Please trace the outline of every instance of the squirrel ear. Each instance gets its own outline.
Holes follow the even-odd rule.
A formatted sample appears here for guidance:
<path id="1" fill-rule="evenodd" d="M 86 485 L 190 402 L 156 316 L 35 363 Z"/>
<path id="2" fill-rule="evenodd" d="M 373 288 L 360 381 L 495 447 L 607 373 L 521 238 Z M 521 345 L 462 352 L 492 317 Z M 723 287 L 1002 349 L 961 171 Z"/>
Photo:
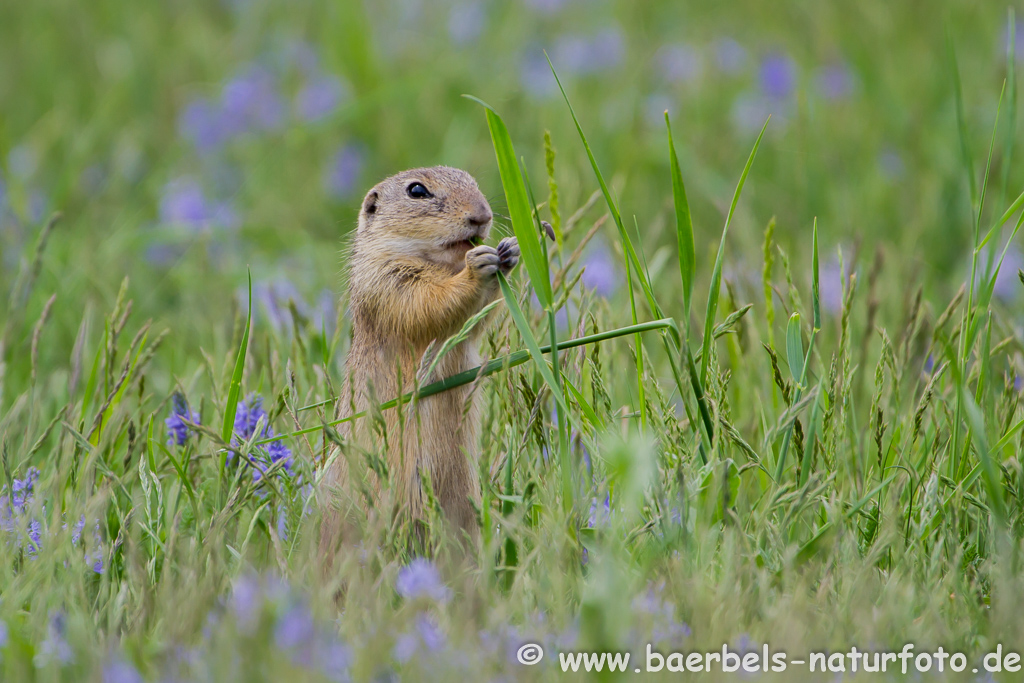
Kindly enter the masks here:
<path id="1" fill-rule="evenodd" d="M 363 201 L 362 208 L 363 212 L 368 215 L 371 215 L 375 213 L 377 208 L 377 203 L 379 196 L 377 190 L 371 190 L 366 196 Z"/>

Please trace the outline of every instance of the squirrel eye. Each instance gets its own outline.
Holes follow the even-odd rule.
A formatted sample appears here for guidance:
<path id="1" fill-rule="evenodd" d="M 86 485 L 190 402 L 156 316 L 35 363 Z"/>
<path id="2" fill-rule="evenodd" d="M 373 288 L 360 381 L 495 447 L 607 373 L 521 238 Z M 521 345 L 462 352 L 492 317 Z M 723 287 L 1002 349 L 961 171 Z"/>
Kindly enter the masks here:
<path id="1" fill-rule="evenodd" d="M 410 197 L 419 199 L 422 198 L 429 198 L 433 196 L 422 183 L 416 182 L 409 185 L 407 189 L 407 192 Z"/>

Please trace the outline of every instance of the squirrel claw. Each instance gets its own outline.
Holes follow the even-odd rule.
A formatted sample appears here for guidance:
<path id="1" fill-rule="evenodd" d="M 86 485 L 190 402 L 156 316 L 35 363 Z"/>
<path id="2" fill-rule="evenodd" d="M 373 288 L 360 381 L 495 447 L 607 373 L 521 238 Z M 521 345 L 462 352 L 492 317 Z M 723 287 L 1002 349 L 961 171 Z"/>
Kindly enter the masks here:
<path id="1" fill-rule="evenodd" d="M 493 276 L 498 270 L 501 260 L 498 251 L 493 247 L 482 245 L 469 250 L 466 255 L 466 267 L 481 277 Z"/>
<path id="2" fill-rule="evenodd" d="M 501 239 L 497 247 L 497 253 L 500 259 L 500 268 L 503 274 L 507 274 L 518 264 L 520 256 L 520 248 L 515 237 Z"/>

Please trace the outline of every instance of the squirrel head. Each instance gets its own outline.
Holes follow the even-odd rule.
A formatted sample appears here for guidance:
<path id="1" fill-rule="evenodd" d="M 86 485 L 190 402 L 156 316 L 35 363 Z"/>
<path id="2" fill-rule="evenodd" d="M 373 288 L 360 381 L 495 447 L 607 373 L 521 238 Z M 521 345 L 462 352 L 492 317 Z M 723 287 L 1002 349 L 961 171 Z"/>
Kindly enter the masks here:
<path id="1" fill-rule="evenodd" d="M 408 170 L 392 176 L 375 185 L 365 196 L 359 216 L 357 239 L 373 243 L 375 247 L 401 255 L 427 258 L 437 261 L 448 261 L 459 267 L 464 261 L 466 252 L 487 238 L 492 222 L 492 211 L 474 178 L 463 170 L 443 166 Z"/>

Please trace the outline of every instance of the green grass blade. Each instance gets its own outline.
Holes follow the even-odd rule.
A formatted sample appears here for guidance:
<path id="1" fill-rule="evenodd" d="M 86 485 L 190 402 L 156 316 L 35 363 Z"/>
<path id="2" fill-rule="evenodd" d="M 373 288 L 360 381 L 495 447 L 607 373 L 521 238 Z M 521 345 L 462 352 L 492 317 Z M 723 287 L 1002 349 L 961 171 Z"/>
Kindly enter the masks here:
<path id="1" fill-rule="evenodd" d="M 787 358 L 793 380 L 799 384 L 803 375 L 804 350 L 803 350 L 800 326 L 800 313 L 793 313 L 790 318 L 787 329 Z"/>
<path id="2" fill-rule="evenodd" d="M 503 370 L 521 365 L 533 357 L 531 351 L 524 349 L 494 360 L 482 366 L 478 366 L 424 386 L 417 392 L 411 392 L 380 404 L 379 409 L 386 410 L 411 401 L 414 398 L 421 399 L 472 383 L 480 376 L 487 376 Z M 670 331 L 677 326 L 672 318 L 664 318 L 560 342 L 557 346 L 560 351 L 601 342 L 641 332 L 656 331 Z M 320 431 L 323 425 L 255 441 L 253 445 L 259 446 L 286 438 L 291 438 Z M 367 413 L 362 412 L 326 423 L 330 427 L 364 417 Z M 339 400 L 333 399 L 303 407 L 301 410 L 308 410 Z M 551 353 L 551 345 L 540 347 L 541 354 Z"/>
<path id="3" fill-rule="evenodd" d="M 951 33 L 947 26 L 947 55 L 953 80 L 956 111 L 956 116 L 962 160 L 969 182 L 970 196 L 972 208 L 977 205 L 977 190 L 972 161 L 969 149 L 961 83 L 955 48 Z"/>
<path id="4" fill-rule="evenodd" d="M 497 277 L 512 319 L 524 340 L 537 368 L 548 385 L 559 407 L 560 432 L 566 432 L 563 420 L 575 421 L 570 413 L 562 388 L 548 364 L 543 357 L 541 349 L 520 308 L 516 297 L 505 277 L 499 272 Z M 574 478 L 570 463 L 567 443 L 562 443 L 564 436 L 560 433 L 560 449 L 559 457 L 561 474 L 563 507 L 568 511 L 574 507 Z M 574 424 L 578 430 L 579 425 Z"/>
<path id="5" fill-rule="evenodd" d="M 1015 10 L 1011 5 L 1008 9 L 1008 23 L 1009 33 L 1007 43 L 1007 75 L 1008 91 L 1007 95 L 1008 105 L 1007 126 L 1004 141 L 1002 172 L 1003 180 L 1002 201 L 1005 201 L 1009 187 L 1009 179 L 1015 139 L 1016 107 L 1017 96 L 1015 70 L 1016 66 L 1016 27 Z"/>
<path id="6" fill-rule="evenodd" d="M 250 272 L 248 276 L 248 305 L 246 321 L 242 339 L 237 354 L 227 396 L 222 426 L 222 437 L 225 443 L 230 444 L 232 438 L 234 423 L 245 365 L 252 315 L 252 281 Z M 227 456 L 226 450 L 221 457 L 221 471 L 225 468 Z"/>
<path id="7" fill-rule="evenodd" d="M 819 255 L 818 242 L 817 218 L 815 216 L 813 224 L 813 233 L 812 237 L 813 251 L 813 274 L 812 293 L 813 325 L 814 329 L 821 330 L 820 295 Z"/>
<path id="8" fill-rule="evenodd" d="M 549 65 L 569 110 L 577 131 L 580 137 L 614 222 L 617 228 L 627 256 L 630 260 L 640 282 L 649 306 L 652 312 L 656 317 L 663 318 L 662 309 L 655 299 L 652 286 L 646 277 L 633 245 L 624 227 L 618 207 L 613 198 L 569 99 L 549 57 L 545 54 Z"/>
<path id="9" fill-rule="evenodd" d="M 818 392 L 815 396 L 810 418 L 808 423 L 804 446 L 804 450 L 798 483 L 800 487 L 804 486 L 809 478 L 815 445 L 816 433 L 816 429 L 820 407 L 821 397 L 821 386 L 819 382 Z"/>
<path id="10" fill-rule="evenodd" d="M 702 386 L 707 386 L 707 377 L 710 361 L 710 348 L 713 338 L 714 323 L 718 307 L 725 247 L 728 231 L 743 188 L 771 116 L 765 122 L 754 144 L 734 192 L 723 230 L 713 270 L 705 318 L 701 365 L 700 381 Z"/>
<path id="11" fill-rule="evenodd" d="M 695 245 L 692 218 L 673 140 L 669 116 L 666 109 L 665 118 L 668 137 L 673 195 L 675 211 L 679 266 L 683 289 L 684 307 L 684 331 L 688 326 L 695 275 Z"/>
<path id="12" fill-rule="evenodd" d="M 595 429 L 599 431 L 605 429 L 605 423 L 582 394 L 572 383 L 568 378 L 563 376 L 563 381 L 564 385 L 569 391 L 573 398 L 579 405 L 584 416 L 593 425 Z"/>
<path id="13" fill-rule="evenodd" d="M 511 317 L 524 340 L 531 357 L 534 361 L 540 374 L 551 390 L 554 397 L 560 408 L 568 414 L 568 409 L 563 392 L 548 363 L 544 360 L 542 351 L 519 305 L 516 297 L 504 275 L 497 273 L 498 281 Z"/>
<path id="14" fill-rule="evenodd" d="M 532 285 L 542 306 L 546 309 L 552 305 L 553 297 L 547 263 L 541 243 L 539 233 L 535 228 L 525 183 L 509 133 L 502 119 L 488 104 L 474 97 L 466 96 L 484 107 L 511 220 Z"/>
<path id="15" fill-rule="evenodd" d="M 1022 192 L 1010 206 L 1006 210 L 1002 215 L 990 228 L 983 239 L 977 245 L 977 249 L 982 249 L 1008 220 L 1024 206 L 1024 192 Z"/>
<path id="16" fill-rule="evenodd" d="M 999 472 L 988 447 L 983 416 L 980 409 L 963 382 L 958 379 L 958 391 L 969 423 L 981 466 L 981 476 L 989 502 L 989 506 L 997 522 L 1004 525 L 1006 521 L 1005 503 L 1003 496 L 1003 489 Z"/>

